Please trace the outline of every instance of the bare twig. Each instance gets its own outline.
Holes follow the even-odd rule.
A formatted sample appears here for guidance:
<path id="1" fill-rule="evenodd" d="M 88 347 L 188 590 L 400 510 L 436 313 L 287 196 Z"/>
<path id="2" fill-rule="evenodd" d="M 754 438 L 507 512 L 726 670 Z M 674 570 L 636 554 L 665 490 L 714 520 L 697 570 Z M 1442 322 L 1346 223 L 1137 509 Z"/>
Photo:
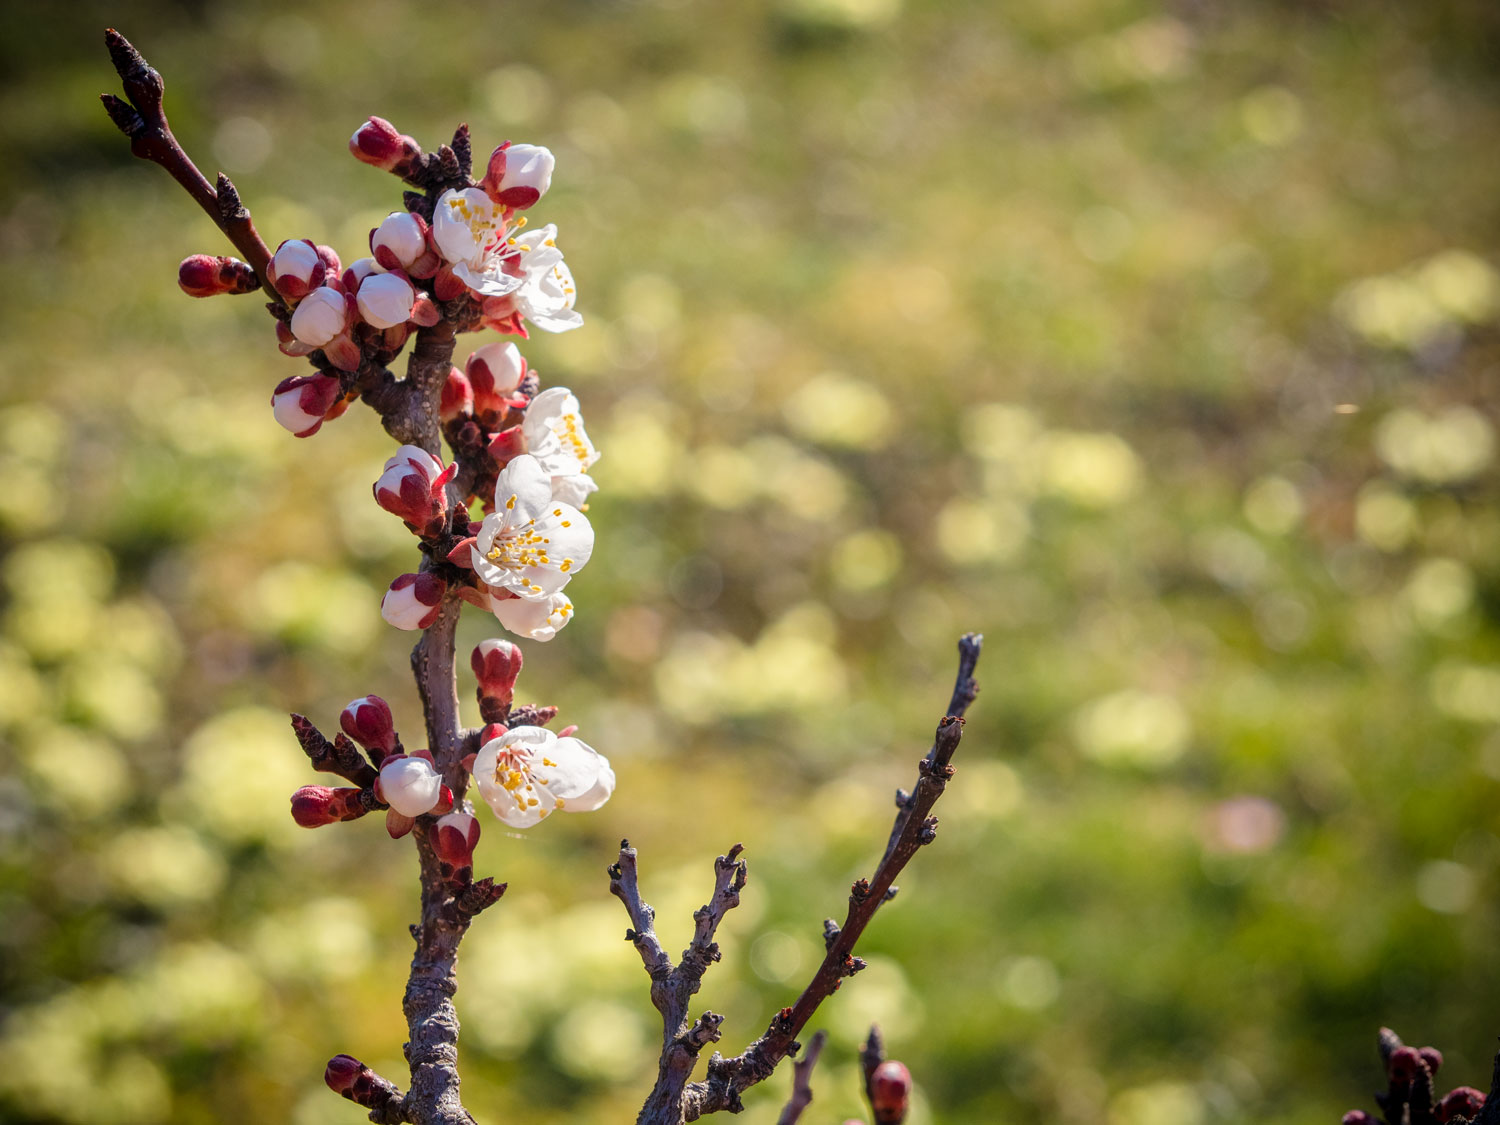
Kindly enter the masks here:
<path id="1" fill-rule="evenodd" d="M 133 155 L 159 164 L 178 182 L 218 226 L 254 270 L 263 288 L 278 305 L 282 300 L 269 283 L 267 270 L 272 255 L 227 177 L 220 174 L 216 190 L 188 156 L 170 130 L 162 104 L 164 81 L 122 34 L 109 28 L 105 37 L 111 59 L 120 78 L 129 103 L 112 94 L 101 95 L 101 100 L 112 121 L 130 140 Z"/>
<path id="2" fill-rule="evenodd" d="M 962 736 L 963 714 L 977 691 L 972 675 L 983 639 L 975 633 L 961 638 L 958 683 L 946 717 L 939 723 L 931 750 L 919 763 L 919 780 L 910 795 L 903 801 L 892 836 L 872 878 L 857 880 L 851 888 L 847 917 L 835 936 L 830 927 L 826 956 L 795 1003 L 774 1015 L 766 1032 L 738 1056 L 726 1059 L 716 1053 L 709 1060 L 706 1080 L 685 1087 L 679 1121 L 691 1121 L 710 1113 L 722 1111 L 738 1112 L 742 1107 L 741 1092 L 769 1076 L 784 1057 L 796 1050 L 796 1038 L 823 1001 L 847 978 L 865 966 L 853 953 L 855 945 L 892 888 L 897 875 L 922 846 L 936 838 L 937 819 L 928 815 L 955 771 L 950 762 Z M 669 1117 L 645 1118 L 641 1121 L 671 1121 Z"/>
<path id="3" fill-rule="evenodd" d="M 778 1118 L 777 1125 L 796 1125 L 806 1107 L 814 1100 L 810 1084 L 810 1077 L 827 1039 L 827 1032 L 819 1029 L 810 1040 L 800 1059 L 793 1064 L 793 1087 L 791 1095 Z"/>

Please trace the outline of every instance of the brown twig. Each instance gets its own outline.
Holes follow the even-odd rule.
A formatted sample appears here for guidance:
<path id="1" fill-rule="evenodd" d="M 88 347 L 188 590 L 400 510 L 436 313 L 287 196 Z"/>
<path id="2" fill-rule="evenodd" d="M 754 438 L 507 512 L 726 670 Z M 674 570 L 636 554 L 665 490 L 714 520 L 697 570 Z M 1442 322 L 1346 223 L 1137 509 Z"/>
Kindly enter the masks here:
<path id="1" fill-rule="evenodd" d="M 132 154 L 161 165 L 206 212 L 256 272 L 263 288 L 278 305 L 282 300 L 269 283 L 267 270 L 272 255 L 227 177 L 219 173 L 217 190 L 188 156 L 171 132 L 162 104 L 164 80 L 124 36 L 112 28 L 106 30 L 105 41 L 128 102 L 108 93 L 100 96 L 105 109 L 118 128 L 130 139 Z"/>
<path id="2" fill-rule="evenodd" d="M 950 762 L 962 736 L 964 713 L 976 694 L 973 672 L 983 642 L 979 634 L 967 634 L 959 641 L 959 679 L 947 715 L 939 722 L 931 750 L 919 763 L 919 780 L 898 813 L 896 827 L 872 878 L 857 880 L 852 886 L 846 918 L 841 927 L 827 929 L 827 953 L 797 1001 L 773 1017 L 766 1032 L 738 1056 L 726 1059 L 716 1053 L 709 1060 L 706 1080 L 685 1086 L 679 1117 L 640 1118 L 641 1122 L 691 1121 L 712 1112 L 741 1110 L 741 1092 L 768 1077 L 785 1056 L 796 1051 L 796 1038 L 823 1001 L 865 964 L 852 954 L 857 942 L 893 887 L 895 878 L 919 849 L 936 837 L 937 819 L 928 815 L 955 771 Z"/>
<path id="3" fill-rule="evenodd" d="M 827 1032 L 819 1029 L 810 1040 L 800 1059 L 793 1064 L 793 1088 L 789 1099 L 778 1118 L 777 1125 L 796 1125 L 805 1109 L 814 1100 L 810 1084 L 810 1077 L 827 1039 Z"/>
<path id="4" fill-rule="evenodd" d="M 740 893 L 747 881 L 747 865 L 740 857 L 743 845 L 737 844 L 715 860 L 715 888 L 708 902 L 694 913 L 695 928 L 692 939 L 675 966 L 654 932 L 655 910 L 641 898 L 637 877 L 637 851 L 624 839 L 617 862 L 609 868 L 610 890 L 624 903 L 632 925 L 625 937 L 633 943 L 651 980 L 651 1000 L 662 1016 L 663 1038 L 657 1081 L 638 1117 L 638 1122 L 681 1121 L 683 1092 L 702 1047 L 719 1040 L 722 1017 L 706 1010 L 692 1025 L 688 1024 L 689 1001 L 699 989 L 708 966 L 721 958 L 714 936 L 725 914 L 739 904 Z"/>

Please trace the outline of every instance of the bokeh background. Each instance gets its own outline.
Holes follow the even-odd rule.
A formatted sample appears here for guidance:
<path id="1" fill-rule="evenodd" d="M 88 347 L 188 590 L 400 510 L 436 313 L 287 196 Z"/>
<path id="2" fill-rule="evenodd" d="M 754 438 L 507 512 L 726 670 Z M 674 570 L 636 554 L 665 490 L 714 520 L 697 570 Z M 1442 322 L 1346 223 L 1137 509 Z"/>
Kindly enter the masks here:
<path id="1" fill-rule="evenodd" d="M 587 326 L 525 347 L 545 381 L 577 390 L 599 446 L 596 560 L 571 586 L 580 616 L 553 644 L 529 644 L 521 696 L 554 703 L 616 764 L 620 789 L 605 810 L 511 836 L 488 824 L 478 866 L 512 888 L 463 945 L 460 995 L 466 1099 L 482 1121 L 629 1121 L 654 1073 L 656 1018 L 603 871 L 620 836 L 633 838 L 668 946 L 682 947 L 719 851 L 744 840 L 753 877 L 699 1000 L 726 1015 L 724 1047 L 738 1051 L 800 987 L 853 877 L 868 870 L 949 691 L 958 632 L 986 633 L 982 684 L 938 837 L 867 937 L 871 967 L 823 1010 L 832 1037 L 808 1122 L 861 1115 L 854 1051 L 872 1019 L 918 1078 L 916 1122 L 1330 1123 L 1378 1084 L 1377 1025 L 1446 1051 L 1445 1084 L 1485 1084 L 1500 1019 L 1500 525 L 1495 467 L 1500 154 L 1495 8 L 1487 3 L 802 0 L 446 6 L 340 2 L 11 6 L 4 10 L 0 467 L 0 1118 L 18 1122 L 357 1121 L 320 1083 L 324 1060 L 348 1050 L 398 1080 L 415 861 L 372 820 L 309 833 L 291 824 L 286 796 L 313 778 L 285 723 L 293 709 L 332 729 L 344 701 L 377 691 L 417 730 L 405 637 L 378 618 L 380 590 L 415 559 L 411 537 L 369 498 L 389 443 L 362 409 L 298 442 L 272 422 L 269 389 L 302 365 L 279 354 L 257 299 L 187 300 L 173 282 L 180 257 L 228 247 L 160 169 L 133 162 L 95 100 L 114 85 L 99 33 L 116 23 L 165 74 L 175 130 L 205 169 L 231 173 L 270 242 L 308 235 L 355 258 L 400 189 L 344 151 L 353 127 L 378 113 L 433 147 L 467 119 L 482 153 L 505 137 L 550 145 L 560 165 L 536 218 L 559 223 Z M 771 1123 L 788 1087 L 784 1074 L 751 1094 L 744 1121 Z M 464 646 L 498 631 L 474 614 Z"/>

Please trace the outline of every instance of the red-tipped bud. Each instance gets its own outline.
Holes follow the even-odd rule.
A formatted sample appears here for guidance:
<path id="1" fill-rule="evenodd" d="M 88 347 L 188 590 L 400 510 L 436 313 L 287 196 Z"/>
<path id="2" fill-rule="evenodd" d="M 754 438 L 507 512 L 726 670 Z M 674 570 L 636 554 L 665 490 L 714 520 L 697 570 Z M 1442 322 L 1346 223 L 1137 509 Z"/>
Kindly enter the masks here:
<path id="1" fill-rule="evenodd" d="M 904 1119 L 908 1110 L 912 1085 L 910 1073 L 905 1065 L 895 1060 L 886 1060 L 875 1069 L 869 1080 L 869 1094 L 876 1125 L 899 1125 Z"/>
<path id="2" fill-rule="evenodd" d="M 1435 1075 L 1443 1064 L 1443 1056 L 1438 1049 L 1428 1046 L 1419 1049 L 1419 1056 L 1427 1067 L 1429 1073 Z"/>
<path id="3" fill-rule="evenodd" d="M 489 698 L 506 705 L 512 703 L 515 684 L 524 660 L 520 647 L 504 639 L 489 639 L 480 643 L 471 653 L 471 667 L 478 684 L 478 689 L 481 700 Z"/>
<path id="4" fill-rule="evenodd" d="M 387 703 L 379 696 L 368 695 L 351 701 L 342 712 L 340 718 L 341 728 L 352 740 L 369 750 L 381 750 L 382 756 L 396 753 L 397 735 L 394 729 L 392 713 Z"/>
<path id="5" fill-rule="evenodd" d="M 357 295 L 358 313 L 365 322 L 381 329 L 387 329 L 406 324 L 411 319 L 417 296 L 416 290 L 402 271 L 368 275 L 360 284 Z"/>
<path id="6" fill-rule="evenodd" d="M 1360 1110 L 1354 1110 L 1345 1114 L 1342 1120 L 1342 1125 L 1377 1125 L 1376 1119 L 1364 1111 Z"/>
<path id="7" fill-rule="evenodd" d="M 443 864 L 450 868 L 448 878 L 458 882 L 466 882 L 465 872 L 472 874 L 473 853 L 480 837 L 480 825 L 475 817 L 459 810 L 438 818 L 430 834 L 430 839 L 435 853 Z"/>
<path id="8" fill-rule="evenodd" d="M 400 269 L 417 278 L 429 278 L 437 272 L 441 260 L 429 241 L 430 228 L 421 216 L 403 211 L 391 213 L 378 227 L 371 231 L 369 242 L 373 258 L 386 270 Z"/>
<path id="9" fill-rule="evenodd" d="M 413 138 L 399 133 L 391 123 L 382 118 L 372 116 L 354 132 L 349 141 L 350 152 L 360 161 L 403 176 L 413 161 L 422 152 Z"/>
<path id="10" fill-rule="evenodd" d="M 466 373 L 473 389 L 475 412 L 480 415 L 504 410 L 507 405 L 506 399 L 521 383 L 527 373 L 527 363 L 514 343 L 498 342 L 478 348 L 466 361 Z"/>
<path id="11" fill-rule="evenodd" d="M 178 282 L 181 289 L 190 296 L 199 298 L 228 293 L 250 293 L 261 286 L 252 266 L 233 257 L 204 255 L 189 256 L 180 264 Z"/>
<path id="12" fill-rule="evenodd" d="M 529 208 L 548 190 L 555 164 L 554 155 L 545 147 L 507 142 L 492 153 L 481 187 L 496 203 L 519 210 Z"/>
<path id="13" fill-rule="evenodd" d="M 341 401 L 341 387 L 338 379 L 320 373 L 306 376 L 294 376 L 282 381 L 274 390 L 272 400 L 273 412 L 277 422 L 298 437 L 308 437 L 317 432 L 324 420 Z"/>
<path id="14" fill-rule="evenodd" d="M 428 628 L 438 617 L 442 600 L 446 592 L 446 583 L 429 572 L 417 574 L 403 574 L 392 582 L 382 601 L 381 614 L 388 623 L 405 630 L 416 630 Z"/>
<path id="15" fill-rule="evenodd" d="M 359 1060 L 346 1054 L 340 1054 L 330 1060 L 325 1070 L 325 1083 L 334 1091 L 352 1100 L 352 1093 L 359 1078 L 368 1072 L 368 1068 Z"/>
<path id="16" fill-rule="evenodd" d="M 386 463 L 382 474 L 373 487 L 374 497 L 379 505 L 412 525 L 421 534 L 438 533 L 446 522 L 447 503 L 446 486 L 454 474 L 456 463 L 446 469 L 433 457 L 417 446 L 404 445 Z"/>
<path id="17" fill-rule="evenodd" d="M 337 822 L 351 820 L 363 815 L 366 810 L 361 802 L 359 789 L 349 788 L 334 788 L 310 785 L 302 787 L 293 794 L 291 800 L 291 811 L 294 821 L 302 827 L 313 828 Z"/>
<path id="18" fill-rule="evenodd" d="M 1387 1063 L 1388 1076 L 1392 1081 L 1409 1082 L 1416 1076 L 1419 1067 L 1423 1065 L 1420 1054 L 1415 1048 L 1404 1046 L 1392 1052 Z"/>
<path id="19" fill-rule="evenodd" d="M 290 239 L 281 243 L 267 268 L 268 277 L 279 294 L 292 300 L 299 300 L 323 284 L 326 276 L 327 267 L 315 244 L 305 239 Z"/>
<path id="20" fill-rule="evenodd" d="M 466 375 L 452 366 L 442 389 L 440 404 L 440 416 L 443 422 L 451 421 L 459 416 L 471 414 L 473 409 L 473 390 Z"/>
<path id="21" fill-rule="evenodd" d="M 1437 1106 L 1436 1115 L 1439 1122 L 1446 1123 L 1462 1118 L 1473 1118 L 1485 1107 L 1486 1095 L 1473 1087 L 1458 1087 L 1446 1095 Z"/>

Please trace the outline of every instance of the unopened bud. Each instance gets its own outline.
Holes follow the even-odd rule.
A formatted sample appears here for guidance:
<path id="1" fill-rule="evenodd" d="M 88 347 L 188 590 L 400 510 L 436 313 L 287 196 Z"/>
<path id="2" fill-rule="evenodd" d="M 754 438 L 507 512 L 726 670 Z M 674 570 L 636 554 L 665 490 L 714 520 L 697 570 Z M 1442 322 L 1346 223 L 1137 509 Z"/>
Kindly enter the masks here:
<path id="1" fill-rule="evenodd" d="M 1421 1048 L 1418 1053 L 1430 1073 L 1434 1075 L 1438 1072 L 1443 1063 L 1443 1056 L 1438 1049 L 1429 1046 Z"/>
<path id="2" fill-rule="evenodd" d="M 1439 1122 L 1446 1123 L 1462 1118 L 1473 1118 L 1484 1108 L 1487 1099 L 1485 1094 L 1473 1087 L 1458 1087 L 1447 1094 L 1437 1106 L 1436 1115 Z"/>
<path id="3" fill-rule="evenodd" d="M 382 269 L 372 257 L 362 257 L 351 262 L 341 275 L 340 282 L 346 292 L 357 292 L 362 282 L 369 276 L 381 273 Z"/>
<path id="4" fill-rule="evenodd" d="M 431 277 L 437 270 L 440 260 L 429 244 L 429 226 L 422 217 L 405 211 L 391 213 L 370 235 L 371 252 L 377 262 L 386 269 L 400 269 L 419 277 Z"/>
<path id="5" fill-rule="evenodd" d="M 323 347 L 345 331 L 349 316 L 348 302 L 345 294 L 329 286 L 321 286 L 308 293 L 298 305 L 291 318 L 290 329 L 298 340 L 315 348 Z"/>
<path id="6" fill-rule="evenodd" d="M 466 373 L 473 390 L 475 413 L 480 414 L 502 410 L 505 406 L 504 398 L 519 386 L 527 371 L 527 363 L 513 342 L 498 342 L 483 346 L 475 351 L 466 362 Z"/>
<path id="7" fill-rule="evenodd" d="M 411 137 L 399 133 L 391 123 L 382 118 L 372 116 L 354 132 L 349 141 L 349 150 L 358 160 L 384 170 L 402 174 L 421 150 Z"/>
<path id="8" fill-rule="evenodd" d="M 896 1060 L 887 1060 L 876 1067 L 869 1080 L 869 1096 L 876 1125 L 899 1125 L 904 1119 L 908 1110 L 912 1084 L 911 1076 L 906 1066 Z"/>
<path id="9" fill-rule="evenodd" d="M 384 619 L 395 627 L 407 630 L 426 629 L 437 619 L 447 585 L 430 572 L 418 574 L 403 574 L 392 582 L 382 601 L 381 612 Z"/>
<path id="10" fill-rule="evenodd" d="M 294 376 L 282 381 L 274 390 L 271 402 L 276 422 L 299 437 L 307 437 L 317 432 L 325 418 L 341 399 L 341 387 L 338 379 L 320 373 L 306 376 Z"/>
<path id="11" fill-rule="evenodd" d="M 415 818 L 432 810 L 442 796 L 442 782 L 432 763 L 425 758 L 412 755 L 393 758 L 381 768 L 376 790 L 389 807 L 402 816 Z"/>
<path id="12" fill-rule="evenodd" d="M 462 881 L 462 874 L 465 870 L 472 871 L 473 853 L 480 837 L 480 826 L 477 818 L 461 811 L 454 811 L 438 819 L 430 836 L 434 852 L 442 862 L 452 869 L 448 877 Z"/>
<path id="13" fill-rule="evenodd" d="M 340 716 L 340 725 L 345 734 L 354 741 L 369 750 L 379 750 L 383 756 L 396 752 L 397 738 L 389 705 L 380 696 L 368 695 L 353 700 L 345 707 Z"/>
<path id="14" fill-rule="evenodd" d="M 1354 1110 L 1345 1114 L 1342 1119 L 1342 1125 L 1377 1125 L 1376 1119 L 1366 1112 L 1361 1110 Z"/>
<path id="15" fill-rule="evenodd" d="M 520 647 L 505 639 L 488 639 L 476 646 L 471 655 L 471 667 L 479 686 L 480 699 L 490 698 L 506 704 L 512 702 L 515 684 L 524 662 Z"/>
<path id="16" fill-rule="evenodd" d="M 309 785 L 298 789 L 291 797 L 291 813 L 295 822 L 302 827 L 313 828 L 337 822 L 351 820 L 363 815 L 366 810 L 360 800 L 361 790 L 354 788 L 337 788 Z"/>
<path id="17" fill-rule="evenodd" d="M 417 446 L 404 445 L 385 464 L 383 473 L 373 486 L 374 496 L 379 505 L 409 523 L 422 535 L 436 531 L 447 511 L 446 485 L 456 470 L 456 463 L 445 470 L 437 460 Z"/>
<path id="18" fill-rule="evenodd" d="M 334 1091 L 352 1100 L 352 1092 L 358 1079 L 369 1070 L 360 1060 L 346 1054 L 340 1054 L 330 1060 L 325 1070 L 325 1083 Z"/>
<path id="19" fill-rule="evenodd" d="M 1423 1064 L 1419 1052 L 1414 1048 L 1403 1046 L 1392 1052 L 1387 1063 L 1388 1075 L 1392 1081 L 1411 1081 Z"/>
<path id="20" fill-rule="evenodd" d="M 494 202 L 518 209 L 530 208 L 549 188 L 555 162 L 552 152 L 544 147 L 525 144 L 507 144 L 497 148 L 492 154 L 481 186 Z"/>
<path id="21" fill-rule="evenodd" d="M 445 423 L 460 416 L 472 413 L 473 405 L 473 390 L 466 375 L 455 367 L 451 367 L 442 389 L 440 404 L 440 417 Z"/>
<path id="22" fill-rule="evenodd" d="M 250 265 L 232 257 L 204 255 L 189 256 L 180 264 L 178 282 L 183 291 L 193 297 L 205 297 L 227 293 L 250 293 L 261 287 L 259 279 Z"/>
<path id="23" fill-rule="evenodd" d="M 411 317 L 416 291 L 403 274 L 393 272 L 368 276 L 360 285 L 357 295 L 357 306 L 362 319 L 380 329 L 392 328 L 406 323 Z"/>
<path id="24" fill-rule="evenodd" d="M 316 245 L 307 239 L 291 239 L 281 243 L 267 268 L 268 276 L 274 288 L 283 296 L 293 300 L 299 300 L 323 284 L 327 269 Z"/>

